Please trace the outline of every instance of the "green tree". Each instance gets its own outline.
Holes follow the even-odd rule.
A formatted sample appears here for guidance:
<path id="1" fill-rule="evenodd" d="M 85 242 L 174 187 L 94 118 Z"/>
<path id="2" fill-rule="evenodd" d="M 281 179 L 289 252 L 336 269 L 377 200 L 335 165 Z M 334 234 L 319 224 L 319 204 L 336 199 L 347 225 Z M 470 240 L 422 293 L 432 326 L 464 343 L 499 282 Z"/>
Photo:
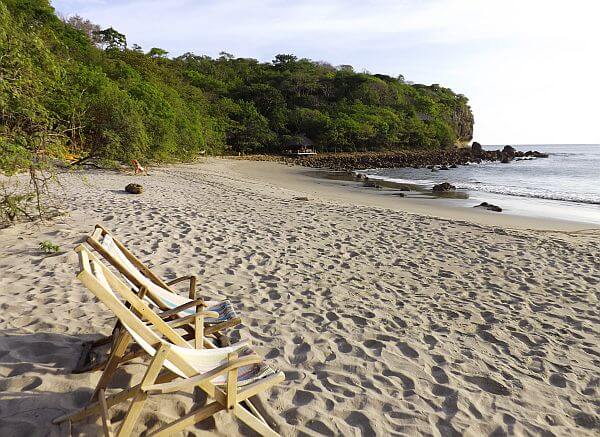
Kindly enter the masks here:
<path id="1" fill-rule="evenodd" d="M 126 38 L 125 35 L 118 32 L 113 28 L 112 27 L 99 31 L 95 31 L 94 34 L 98 39 L 101 45 L 108 50 L 113 49 L 117 49 L 124 50 L 127 46 Z"/>
<path id="2" fill-rule="evenodd" d="M 164 58 L 167 56 L 168 52 L 168 51 L 165 50 L 160 48 L 154 47 L 150 49 L 150 51 L 148 53 L 149 56 L 153 58 Z"/>

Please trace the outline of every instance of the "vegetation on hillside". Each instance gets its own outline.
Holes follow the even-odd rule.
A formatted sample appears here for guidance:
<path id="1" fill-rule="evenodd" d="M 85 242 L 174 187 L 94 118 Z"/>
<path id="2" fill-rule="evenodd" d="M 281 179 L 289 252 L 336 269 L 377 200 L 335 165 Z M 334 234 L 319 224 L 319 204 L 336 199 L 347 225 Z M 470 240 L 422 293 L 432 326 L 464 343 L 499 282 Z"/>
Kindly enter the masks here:
<path id="1" fill-rule="evenodd" d="M 173 58 L 163 49 L 154 46 L 145 52 L 137 45 L 128 46 L 126 36 L 112 28 L 104 29 L 80 17 L 59 18 L 47 0 L 0 0 L 0 171 L 7 175 L 29 170 L 34 182 L 50 161 L 68 156 L 78 162 L 109 162 L 190 160 L 199 154 L 246 153 L 278 153 L 297 137 L 309 138 L 320 151 L 394 150 L 401 148 L 438 148 L 470 140 L 473 120 L 466 98 L 442 87 L 408 84 L 400 77 L 355 72 L 351 66 L 334 66 L 284 54 L 267 63 L 223 53 L 216 59 L 189 53 Z"/>

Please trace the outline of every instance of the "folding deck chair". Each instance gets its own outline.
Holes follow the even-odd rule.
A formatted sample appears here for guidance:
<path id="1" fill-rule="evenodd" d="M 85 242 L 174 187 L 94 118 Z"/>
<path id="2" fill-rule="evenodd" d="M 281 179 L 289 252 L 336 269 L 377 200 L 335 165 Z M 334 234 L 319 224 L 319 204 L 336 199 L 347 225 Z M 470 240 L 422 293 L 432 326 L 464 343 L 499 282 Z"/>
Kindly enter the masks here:
<path id="1" fill-rule="evenodd" d="M 109 360 L 88 405 L 78 411 L 58 417 L 53 422 L 57 424 L 68 420 L 72 422 L 79 421 L 90 416 L 100 415 L 105 436 L 113 436 L 112 425 L 109 419 L 109 408 L 132 398 L 128 411 L 115 435 L 120 437 L 131 435 L 149 396 L 192 390 L 197 386 L 208 395 L 207 404 L 160 428 L 148 435 L 165 436 L 178 432 L 225 409 L 261 435 L 278 436 L 250 402 L 250 397 L 263 392 L 284 380 L 284 374 L 270 367 L 244 343 L 213 349 L 194 349 L 138 295 L 84 246 L 80 245 L 75 249 L 79 257 L 80 269 L 77 278 L 119 318 L 120 328 Z M 140 383 L 115 394 L 107 395 L 106 390 L 125 350 L 131 341 L 137 344 L 152 358 Z"/>
<path id="2" fill-rule="evenodd" d="M 196 324 L 204 322 L 204 336 L 218 335 L 225 329 L 239 325 L 242 321 L 235 311 L 230 301 L 205 301 L 199 296 L 196 287 L 196 277 L 192 275 L 184 276 L 169 282 L 164 281 L 156 275 L 107 230 L 100 225 L 96 225 L 94 232 L 85 241 L 93 248 L 123 276 L 126 282 L 137 290 L 142 292 L 147 300 L 162 311 L 161 316 L 165 318 L 191 318 Z M 97 340 L 85 343 L 78 363 L 73 372 L 78 373 L 101 369 L 106 363 L 106 359 L 99 358 L 97 350 L 101 347 L 115 340 L 112 334 Z M 180 295 L 170 287 L 185 280 L 189 281 L 189 298 Z M 200 318 L 192 316 L 203 306 L 218 314 L 213 317 Z M 189 325 L 187 329 L 191 336 L 194 331 L 199 331 L 196 326 Z M 219 336 L 221 342 L 227 342 L 227 337 Z"/>

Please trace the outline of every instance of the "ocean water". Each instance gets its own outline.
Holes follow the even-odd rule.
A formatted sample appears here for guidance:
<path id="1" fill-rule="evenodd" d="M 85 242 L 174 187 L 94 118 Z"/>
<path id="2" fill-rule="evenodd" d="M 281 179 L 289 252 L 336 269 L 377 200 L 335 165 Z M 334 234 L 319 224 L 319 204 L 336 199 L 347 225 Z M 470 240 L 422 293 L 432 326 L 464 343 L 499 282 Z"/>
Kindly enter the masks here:
<path id="1" fill-rule="evenodd" d="M 371 169 L 364 171 L 373 178 L 396 182 L 413 184 L 428 189 L 439 183 L 447 181 L 454 185 L 472 201 L 465 206 L 469 206 L 476 201 L 496 202 L 508 212 L 536 216 L 548 216 L 555 218 L 600 224 L 600 145 L 537 145 L 535 146 L 513 146 L 518 150 L 536 150 L 550 154 L 548 158 L 540 158 L 512 162 L 508 164 L 493 162 L 463 166 L 445 171 L 433 172 L 427 169 L 398 168 L 394 169 Z M 495 149 L 503 146 L 484 146 L 485 149 Z"/>

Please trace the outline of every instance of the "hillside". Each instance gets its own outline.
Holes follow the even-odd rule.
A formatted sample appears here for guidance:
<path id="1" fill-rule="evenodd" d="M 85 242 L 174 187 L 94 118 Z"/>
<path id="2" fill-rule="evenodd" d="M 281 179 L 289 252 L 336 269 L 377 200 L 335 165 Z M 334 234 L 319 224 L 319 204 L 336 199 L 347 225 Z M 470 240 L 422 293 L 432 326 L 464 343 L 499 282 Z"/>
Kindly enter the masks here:
<path id="1" fill-rule="evenodd" d="M 334 66 L 289 55 L 277 55 L 272 62 L 262 63 L 254 59 L 238 58 L 226 53 L 215 59 L 190 53 L 173 58 L 157 47 L 144 52 L 137 44 L 128 48 L 126 36 L 113 29 L 103 30 L 83 19 L 60 20 L 47 0 L 0 0 L 0 169 L 15 169 L 39 152 L 55 155 L 67 153 L 86 159 L 160 161 L 191 159 L 204 151 L 209 154 L 234 153 L 278 153 L 296 136 L 308 137 L 320 151 L 353 151 L 448 147 L 471 139 L 473 120 L 467 98 L 443 87 L 408 84 L 400 77 L 355 72 L 351 66 Z"/>

